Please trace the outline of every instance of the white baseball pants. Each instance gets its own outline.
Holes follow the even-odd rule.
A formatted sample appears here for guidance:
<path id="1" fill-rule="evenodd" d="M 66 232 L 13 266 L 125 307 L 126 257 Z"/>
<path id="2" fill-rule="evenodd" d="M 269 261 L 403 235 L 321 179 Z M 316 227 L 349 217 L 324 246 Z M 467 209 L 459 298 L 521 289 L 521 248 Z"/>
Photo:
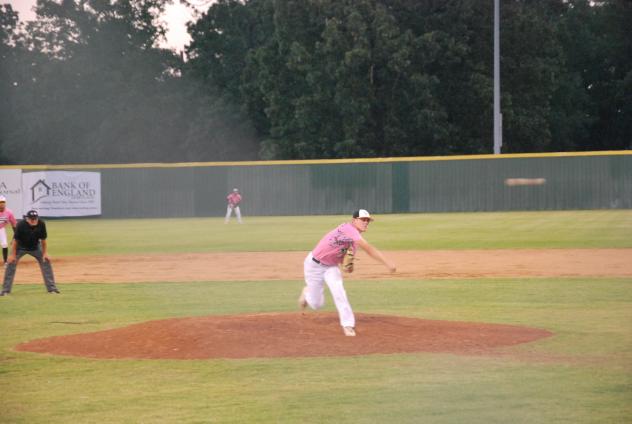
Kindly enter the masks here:
<path id="1" fill-rule="evenodd" d="M 7 235 L 5 227 L 1 227 L 3 228 L 0 228 L 0 246 L 3 248 L 7 248 L 8 246 Z"/>
<path id="2" fill-rule="evenodd" d="M 324 289 L 324 283 L 328 286 L 338 312 L 341 326 L 346 327 L 355 327 L 355 318 L 344 288 L 342 275 L 338 266 L 330 266 L 317 263 L 313 261 L 311 251 L 307 256 L 304 262 L 304 276 L 307 289 L 305 293 L 305 298 L 309 306 L 315 310 L 320 308 L 325 304 Z"/>
<path id="3" fill-rule="evenodd" d="M 229 206 L 227 206 L 227 211 L 225 219 L 225 223 L 228 223 L 230 219 L 231 215 L 234 209 L 234 211 L 236 216 L 239 223 L 242 223 L 241 215 L 239 206 L 234 206 L 236 207 L 232 208 Z"/>

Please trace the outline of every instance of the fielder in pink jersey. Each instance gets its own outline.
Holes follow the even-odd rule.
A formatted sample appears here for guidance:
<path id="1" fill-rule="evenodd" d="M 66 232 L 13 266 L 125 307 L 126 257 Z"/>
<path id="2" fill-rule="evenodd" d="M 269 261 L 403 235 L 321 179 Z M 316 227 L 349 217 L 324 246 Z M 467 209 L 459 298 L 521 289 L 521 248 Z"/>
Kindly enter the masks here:
<path id="1" fill-rule="evenodd" d="M 308 306 L 315 310 L 321 308 L 324 304 L 324 283 L 328 286 L 332 296 L 339 315 L 340 323 L 346 336 L 355 336 L 355 318 L 344 288 L 342 274 L 340 267 L 347 250 L 351 249 L 355 253 L 357 246 L 361 248 L 371 257 L 381 262 L 392 272 L 396 271 L 395 265 L 386 258 L 381 252 L 366 241 L 360 234 L 367 230 L 369 223 L 373 220 L 368 211 L 361 209 L 354 212 L 351 222 L 342 224 L 328 233 L 322 238 L 313 251 L 308 254 L 304 262 L 305 285 L 298 301 L 299 305 L 303 310 Z"/>
<path id="2" fill-rule="evenodd" d="M 6 266 L 8 254 L 8 242 L 6 229 L 6 225 L 10 224 L 13 229 L 14 234 L 17 222 L 15 217 L 11 210 L 6 207 L 6 199 L 4 196 L 0 196 L 0 244 L 2 248 L 2 254 L 4 263 Z"/>
<path id="3" fill-rule="evenodd" d="M 241 225 L 242 221 L 240 209 L 240 204 L 242 200 L 242 197 L 237 188 L 234 188 L 232 192 L 228 194 L 227 198 L 227 210 L 225 218 L 225 223 L 228 223 L 233 211 L 234 211 L 238 221 Z"/>

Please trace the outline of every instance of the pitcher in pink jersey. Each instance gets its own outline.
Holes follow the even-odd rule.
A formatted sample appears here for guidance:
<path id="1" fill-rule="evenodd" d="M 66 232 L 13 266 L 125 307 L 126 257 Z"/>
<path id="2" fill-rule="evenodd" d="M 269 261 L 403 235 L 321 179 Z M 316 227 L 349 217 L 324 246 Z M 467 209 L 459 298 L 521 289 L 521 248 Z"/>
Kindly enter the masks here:
<path id="1" fill-rule="evenodd" d="M 340 323 L 346 336 L 355 336 L 355 318 L 344 288 L 342 275 L 340 267 L 346 252 L 350 249 L 355 253 L 358 246 L 364 250 L 371 257 L 381 262 L 392 272 L 396 271 L 395 265 L 391 262 L 376 248 L 367 242 L 361 235 L 367 228 L 372 219 L 368 211 L 360 209 L 353 213 L 352 221 L 342 224 L 325 235 L 307 256 L 304 262 L 304 273 L 306 285 L 303 289 L 298 301 L 300 308 L 304 309 L 308 306 L 315 310 L 321 308 L 324 304 L 324 283 L 328 286 L 332 296 L 339 315 Z"/>
<path id="2" fill-rule="evenodd" d="M 11 210 L 6 207 L 6 198 L 0 195 L 0 244 L 2 248 L 2 252 L 3 260 L 6 267 L 8 252 L 8 242 L 6 230 L 6 225 L 9 224 L 13 229 L 14 234 L 17 222 L 15 217 Z"/>

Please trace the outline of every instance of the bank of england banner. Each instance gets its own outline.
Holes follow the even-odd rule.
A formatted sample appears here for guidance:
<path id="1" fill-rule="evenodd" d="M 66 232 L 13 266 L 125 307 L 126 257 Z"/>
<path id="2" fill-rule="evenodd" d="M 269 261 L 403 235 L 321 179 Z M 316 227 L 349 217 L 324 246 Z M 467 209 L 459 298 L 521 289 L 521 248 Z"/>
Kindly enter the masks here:
<path id="1" fill-rule="evenodd" d="M 37 210 L 42 217 L 62 217 L 95 216 L 101 214 L 101 189 L 100 172 L 42 171 L 44 172 L 24 172 L 22 176 L 23 208 L 25 212 L 31 209 Z"/>
<path id="2" fill-rule="evenodd" d="M 18 220 L 23 216 L 22 202 L 22 173 L 21 169 L 8 169 L 6 170 L 0 170 L 0 196 L 4 196 L 6 200 L 6 207 L 10 209 Z"/>

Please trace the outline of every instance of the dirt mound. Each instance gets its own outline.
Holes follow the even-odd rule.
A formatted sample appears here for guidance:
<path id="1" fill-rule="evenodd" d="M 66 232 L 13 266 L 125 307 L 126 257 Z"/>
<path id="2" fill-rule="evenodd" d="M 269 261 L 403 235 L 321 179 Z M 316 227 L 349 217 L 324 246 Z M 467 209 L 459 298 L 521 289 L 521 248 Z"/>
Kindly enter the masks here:
<path id="1" fill-rule="evenodd" d="M 196 317 L 151 321 L 111 330 L 46 338 L 27 342 L 17 346 L 16 350 L 62 355 L 109 359 L 127 358 L 144 359 L 184 359 L 341 356 L 422 352 L 443 352 L 459 354 L 488 354 L 499 348 L 535 341 L 553 335 L 545 330 L 509 325 L 441 321 L 372 314 L 356 314 L 357 337 L 343 336 L 336 313 L 267 313 L 242 315 Z"/>

